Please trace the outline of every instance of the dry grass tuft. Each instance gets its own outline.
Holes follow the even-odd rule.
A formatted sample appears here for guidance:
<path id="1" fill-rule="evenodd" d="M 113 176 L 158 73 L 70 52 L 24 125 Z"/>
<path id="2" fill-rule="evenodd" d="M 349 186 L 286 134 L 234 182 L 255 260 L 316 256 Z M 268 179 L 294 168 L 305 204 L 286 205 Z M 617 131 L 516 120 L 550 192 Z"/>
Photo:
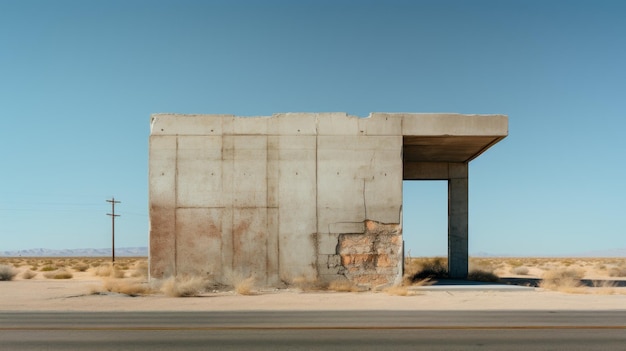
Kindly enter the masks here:
<path id="1" fill-rule="evenodd" d="M 54 271 L 58 269 L 58 267 L 51 265 L 46 265 L 42 267 L 41 267 L 40 271 L 45 272 L 50 272 Z"/>
<path id="2" fill-rule="evenodd" d="M 73 265 L 72 268 L 73 269 L 78 272 L 85 272 L 90 267 L 89 264 L 83 263 L 77 263 Z"/>
<path id="3" fill-rule="evenodd" d="M 328 288 L 330 290 L 338 292 L 359 292 L 360 290 L 358 287 L 351 282 L 347 280 L 334 280 L 329 283 Z"/>
<path id="4" fill-rule="evenodd" d="M 621 266 L 617 267 L 614 267 L 610 269 L 609 268 L 608 275 L 611 277 L 626 277 L 626 266 Z"/>
<path id="5" fill-rule="evenodd" d="M 153 292 L 153 290 L 150 285 L 144 282 L 134 280 L 120 280 L 108 279 L 103 281 L 103 286 L 106 291 L 118 293 L 123 294 L 130 296 L 140 296 L 149 294 Z"/>
<path id="6" fill-rule="evenodd" d="M 148 276 L 148 272 L 149 266 L 147 261 L 144 260 L 136 262 L 133 268 L 133 272 L 131 273 L 131 277 L 136 277 L 147 278 Z"/>
<path id="7" fill-rule="evenodd" d="M 223 284 L 227 286 L 232 286 L 237 293 L 243 295 L 252 295 L 255 284 L 255 279 L 256 279 L 253 275 L 245 277 L 241 273 L 229 270 L 223 271 Z"/>
<path id="8" fill-rule="evenodd" d="M 414 282 L 420 281 L 426 279 L 443 279 L 448 278 L 447 259 L 436 257 L 434 258 L 428 258 L 417 260 L 413 260 L 412 265 L 416 265 L 416 267 L 410 268 L 415 272 L 410 278 L 411 281 Z"/>
<path id="9" fill-rule="evenodd" d="M 95 268 L 94 273 L 96 276 L 105 277 L 120 278 L 124 278 L 125 274 L 126 273 L 122 270 L 117 269 L 119 268 L 113 266 L 109 263 L 105 263 L 107 264 L 102 264 L 96 267 Z"/>
<path id="10" fill-rule="evenodd" d="M 181 276 L 177 277 L 171 277 L 164 281 L 161 287 L 162 292 L 171 297 L 189 297 L 198 296 L 206 290 L 207 282 L 202 278 L 195 276 Z"/>
<path id="11" fill-rule="evenodd" d="M 250 295 L 254 294 L 253 290 L 255 286 L 255 278 L 252 276 L 249 277 L 241 280 L 235 283 L 234 286 L 236 292 L 241 295 Z"/>
<path id="12" fill-rule="evenodd" d="M 48 272 L 44 273 L 44 277 L 48 279 L 70 279 L 74 276 L 73 275 L 72 273 L 64 269 L 60 269 L 56 271 Z"/>
<path id="13" fill-rule="evenodd" d="M 13 266 L 5 264 L 1 264 L 3 265 L 0 265 L 0 281 L 11 281 L 16 276 L 18 272 Z"/>
<path id="14" fill-rule="evenodd" d="M 558 269 L 545 272 L 539 285 L 541 288 L 563 292 L 576 293 L 581 293 L 580 289 L 582 286 L 581 280 L 584 276 L 584 272 L 574 269 Z"/>
<path id="15" fill-rule="evenodd" d="M 28 280 L 34 278 L 37 274 L 37 273 L 30 270 L 26 270 L 21 274 L 21 278 L 24 279 Z"/>
<path id="16" fill-rule="evenodd" d="M 486 282 L 497 282 L 501 279 L 498 276 L 491 271 L 478 269 L 472 269 L 468 274 L 468 275 L 467 279 L 471 281 Z"/>

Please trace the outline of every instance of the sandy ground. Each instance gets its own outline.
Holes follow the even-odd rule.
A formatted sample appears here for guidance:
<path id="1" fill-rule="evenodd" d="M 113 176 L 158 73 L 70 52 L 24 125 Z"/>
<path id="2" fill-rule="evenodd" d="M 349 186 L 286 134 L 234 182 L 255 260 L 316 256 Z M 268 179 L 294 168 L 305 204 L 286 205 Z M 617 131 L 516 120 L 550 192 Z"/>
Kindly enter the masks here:
<path id="1" fill-rule="evenodd" d="M 299 289 L 258 289 L 254 295 L 239 295 L 232 291 L 204 293 L 197 297 L 169 297 L 159 292 L 149 295 L 133 297 L 123 294 L 108 292 L 103 288 L 104 282 L 113 278 L 102 278 L 94 275 L 94 267 L 84 272 L 74 271 L 71 279 L 47 279 L 42 271 L 30 279 L 23 279 L 20 274 L 12 281 L 0 281 L 0 311 L 238 311 L 283 310 L 483 310 L 626 310 L 626 287 L 590 288 L 581 293 L 568 293 L 551 291 L 538 288 L 529 288 L 523 291 L 516 290 L 504 291 L 487 287 L 479 290 L 460 290 L 456 287 L 442 287 L 434 291 L 411 287 L 412 296 L 398 296 L 383 292 L 345 292 L 303 291 Z M 597 263 L 589 263 L 585 278 L 607 279 L 606 269 Z M 130 267 L 125 277 L 117 281 L 145 281 L 145 278 L 132 278 Z M 500 266 L 500 277 L 512 269 L 508 266 Z M 537 268 L 530 267 L 530 272 L 522 277 L 533 278 Z M 34 268 L 29 264 L 18 268 L 20 272 Z M 555 262 L 539 262 L 545 266 L 556 265 Z M 624 277 L 612 277 L 613 281 L 623 281 Z M 579 264 L 584 267 L 584 263 L 577 262 L 569 265 Z"/>
<path id="2" fill-rule="evenodd" d="M 491 310 L 626 310 L 626 294 L 568 294 L 537 289 L 530 289 L 526 291 L 467 291 L 449 290 L 416 292 L 415 296 L 395 296 L 382 292 L 338 293 L 340 292 L 303 292 L 295 290 L 264 291 L 254 295 L 238 295 L 233 292 L 210 293 L 197 297 L 180 298 L 155 295 L 133 297 L 116 293 L 92 294 L 93 289 L 102 285 L 100 279 L 86 280 L 28 280 L 5 282 L 0 282 L 0 311 L 214 311 L 293 310 Z"/>

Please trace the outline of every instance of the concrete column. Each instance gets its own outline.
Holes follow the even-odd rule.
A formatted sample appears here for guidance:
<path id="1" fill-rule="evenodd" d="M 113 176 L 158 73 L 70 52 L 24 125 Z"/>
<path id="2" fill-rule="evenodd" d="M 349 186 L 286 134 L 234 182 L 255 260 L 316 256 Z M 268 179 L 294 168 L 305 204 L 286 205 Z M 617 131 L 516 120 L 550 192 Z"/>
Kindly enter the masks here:
<path id="1" fill-rule="evenodd" d="M 450 277 L 457 279 L 463 279 L 467 278 L 468 272 L 468 189 L 467 164 L 465 164 L 465 176 L 461 176 L 457 178 L 451 176 L 448 182 L 448 266 Z"/>

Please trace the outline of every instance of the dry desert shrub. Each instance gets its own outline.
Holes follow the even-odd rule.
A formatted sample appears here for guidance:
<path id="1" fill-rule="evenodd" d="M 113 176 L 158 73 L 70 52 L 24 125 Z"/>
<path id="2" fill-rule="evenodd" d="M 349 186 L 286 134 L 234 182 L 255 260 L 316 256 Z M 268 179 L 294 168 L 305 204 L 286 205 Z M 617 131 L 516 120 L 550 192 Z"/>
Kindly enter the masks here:
<path id="1" fill-rule="evenodd" d="M 201 278 L 196 276 L 179 276 L 177 277 L 171 277 L 164 281 L 161 287 L 162 292 L 171 297 L 190 297 L 197 296 L 204 292 L 208 284 L 208 282 Z"/>
<path id="2" fill-rule="evenodd" d="M 335 280 L 330 282 L 328 286 L 328 289 L 333 291 L 340 292 L 356 292 L 360 291 L 358 287 L 351 282 L 350 281 L 341 279 L 342 280 Z"/>
<path id="3" fill-rule="evenodd" d="M 11 265 L 5 264 L 1 264 L 0 267 L 0 281 L 11 281 L 17 275 L 18 271 Z"/>
<path id="4" fill-rule="evenodd" d="M 75 263 L 74 265 L 73 263 L 72 269 L 73 269 L 78 272 L 83 272 L 88 271 L 86 270 L 90 267 L 88 264 L 84 263 Z"/>
<path id="5" fill-rule="evenodd" d="M 467 279 L 471 281 L 486 282 L 497 282 L 500 280 L 498 276 L 494 273 L 492 271 L 480 269 L 473 269 L 469 271 Z"/>
<path id="6" fill-rule="evenodd" d="M 58 269 L 60 270 L 43 273 L 45 278 L 49 279 L 70 279 L 74 276 L 73 275 L 72 273 L 64 269 Z"/>
<path id="7" fill-rule="evenodd" d="M 411 282 L 416 282 L 421 281 L 425 279 L 443 279 L 448 278 L 447 259 L 436 257 L 434 258 L 428 258 L 422 259 L 417 262 L 416 261 L 417 267 L 414 274 L 410 278 Z"/>
<path id="8" fill-rule="evenodd" d="M 34 278 L 37 274 L 37 273 L 30 270 L 25 270 L 21 275 L 22 279 L 24 279 L 28 280 Z"/>
<path id="9" fill-rule="evenodd" d="M 610 270 L 609 268 L 608 275 L 611 277 L 626 277 L 626 266 L 622 266 L 624 265 L 617 267 L 612 267 Z"/>
<path id="10" fill-rule="evenodd" d="M 225 270 L 223 273 L 223 284 L 228 286 L 232 286 L 237 293 L 243 295 L 249 295 L 253 294 L 253 290 L 255 286 L 255 278 L 253 275 L 247 276 L 242 275 L 241 273 L 230 270 Z"/>
<path id="11" fill-rule="evenodd" d="M 109 263 L 105 264 L 102 264 L 96 267 L 94 271 L 95 276 L 105 277 L 120 278 L 124 278 L 125 274 L 125 272 L 121 270 L 117 269 L 118 268 L 113 266 Z"/>
<path id="12" fill-rule="evenodd" d="M 469 270 L 467 279 L 472 281 L 489 282 L 495 282 L 499 281 L 499 277 L 493 272 L 495 271 L 494 266 L 499 266 L 494 259 L 471 259 L 469 263 Z"/>
<path id="13" fill-rule="evenodd" d="M 55 271 L 59 268 L 53 265 L 47 264 L 45 266 L 41 267 L 40 271 L 44 272 L 48 272 Z"/>
<path id="14" fill-rule="evenodd" d="M 543 275 L 542 279 L 539 285 L 541 288 L 564 292 L 578 292 L 582 286 L 581 280 L 585 274 L 581 270 L 569 269 L 556 269 L 554 270 L 546 271 Z"/>
<path id="15" fill-rule="evenodd" d="M 130 296 L 138 296 L 150 294 L 154 291 L 151 286 L 145 282 L 133 280 L 121 280 L 107 279 L 103 281 L 103 286 L 106 291 L 118 293 L 123 294 Z"/>
<path id="16" fill-rule="evenodd" d="M 235 281 L 234 287 L 236 292 L 241 295 L 251 295 L 255 292 L 253 292 L 255 285 L 255 278 L 252 276 L 249 277 L 236 282 Z"/>
<path id="17" fill-rule="evenodd" d="M 138 277 L 147 278 L 148 276 L 148 272 L 149 266 L 147 261 L 143 260 L 135 263 L 131 277 Z"/>
<path id="18" fill-rule="evenodd" d="M 327 287 L 317 279 L 309 279 L 303 276 L 301 276 L 293 279 L 290 285 L 303 291 L 316 291 L 323 290 Z"/>

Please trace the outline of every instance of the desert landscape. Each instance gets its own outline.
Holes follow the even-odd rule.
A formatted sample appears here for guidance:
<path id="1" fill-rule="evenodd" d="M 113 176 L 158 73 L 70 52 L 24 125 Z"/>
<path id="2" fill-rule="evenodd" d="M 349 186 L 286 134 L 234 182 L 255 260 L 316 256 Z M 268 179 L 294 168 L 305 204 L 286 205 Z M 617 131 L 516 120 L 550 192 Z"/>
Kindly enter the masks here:
<path id="1" fill-rule="evenodd" d="M 109 258 L 98 257 L 34 258 L 11 257 L 0 259 L 0 288 L 3 298 L 0 302 L 0 310 L 11 311 L 29 310 L 38 311 L 114 311 L 269 310 L 504 310 L 573 309 L 626 310 L 626 258 L 470 258 L 470 277 L 478 282 L 460 286 L 445 284 L 445 258 L 407 258 L 405 262 L 405 280 L 399 286 L 383 286 L 368 290 L 342 281 L 328 284 L 299 280 L 280 288 L 265 288 L 256 284 L 253 277 L 233 277 L 226 283 L 198 277 L 180 277 L 163 280 L 147 280 L 148 262 L 146 257 L 121 257 L 113 267 Z"/>

